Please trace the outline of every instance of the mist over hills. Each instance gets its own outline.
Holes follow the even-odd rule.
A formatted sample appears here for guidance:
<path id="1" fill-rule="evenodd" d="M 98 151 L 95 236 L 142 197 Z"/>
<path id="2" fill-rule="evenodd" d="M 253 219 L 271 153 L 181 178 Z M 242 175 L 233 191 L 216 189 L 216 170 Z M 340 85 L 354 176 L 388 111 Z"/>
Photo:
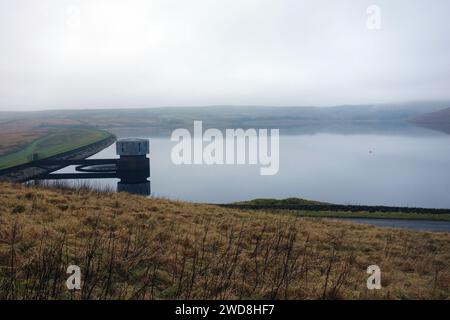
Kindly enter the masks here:
<path id="1" fill-rule="evenodd" d="M 26 112 L 0 112 L 0 122 L 11 121 L 19 119 L 68 119 L 84 125 L 94 126 L 107 129 L 122 128 L 145 128 L 158 132 L 165 132 L 180 127 L 191 127 L 194 120 L 202 120 L 205 127 L 225 128 L 230 127 L 256 128 L 260 127 L 275 128 L 292 128 L 310 126 L 336 125 L 344 123 L 350 123 L 363 126 L 372 124 L 394 126 L 401 124 L 412 123 L 429 127 L 439 130 L 447 127 L 447 123 L 450 118 L 449 111 L 450 101 L 433 101 L 431 102 L 415 102 L 372 105 L 346 105 L 330 107 L 298 106 L 283 107 L 279 106 L 218 106 L 196 107 L 169 107 L 147 108 L 63 110 L 53 110 Z M 435 121 L 441 125 L 435 126 Z"/>
<path id="2" fill-rule="evenodd" d="M 431 129 L 438 130 L 445 132 L 450 134 L 450 107 L 445 109 L 421 115 L 412 120 L 413 122 L 420 125 Z"/>

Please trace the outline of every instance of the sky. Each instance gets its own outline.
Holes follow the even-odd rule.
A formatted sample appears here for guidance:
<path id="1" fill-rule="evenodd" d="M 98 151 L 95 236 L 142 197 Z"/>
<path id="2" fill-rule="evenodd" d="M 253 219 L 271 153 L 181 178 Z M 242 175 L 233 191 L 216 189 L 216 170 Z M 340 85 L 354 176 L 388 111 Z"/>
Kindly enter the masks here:
<path id="1" fill-rule="evenodd" d="M 362 104 L 420 100 L 450 100 L 450 1 L 444 0 L 194 0 L 0 0 L 0 110 L 23 110 L 93 108 L 123 108 L 171 106 L 240 105 L 280 106 Z"/>

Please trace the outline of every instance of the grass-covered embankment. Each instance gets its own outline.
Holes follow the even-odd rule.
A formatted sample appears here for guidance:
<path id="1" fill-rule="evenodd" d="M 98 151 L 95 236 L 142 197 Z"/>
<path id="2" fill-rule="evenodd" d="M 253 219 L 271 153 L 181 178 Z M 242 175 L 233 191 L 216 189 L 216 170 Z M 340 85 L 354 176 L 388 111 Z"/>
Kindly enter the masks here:
<path id="1" fill-rule="evenodd" d="M 450 299 L 450 234 L 407 231 L 348 223 L 226 208 L 216 206 L 147 198 L 120 193 L 104 193 L 87 190 L 34 187 L 0 182 L 0 298 L 49 299 L 75 298 L 90 299 L 238 299 L 242 298 L 313 299 Z M 72 294 L 65 288 L 66 270 L 71 263 L 80 266 L 82 274 L 82 290 Z M 369 291 L 366 286 L 367 267 L 374 264 L 380 266 L 382 273 L 382 290 Z"/>
<path id="2" fill-rule="evenodd" d="M 89 145 L 107 138 L 112 135 L 106 131 L 90 128 L 65 128 L 63 127 L 52 131 L 46 135 L 35 140 L 20 150 L 15 152 L 0 156 L 0 170 L 26 163 L 30 161 L 34 153 L 38 153 L 39 159 L 42 159 L 63 153 Z"/>
<path id="3" fill-rule="evenodd" d="M 273 199 L 258 199 L 247 201 L 237 202 L 226 206 L 236 208 L 254 209 L 260 212 L 263 211 L 280 214 L 288 214 L 301 217 L 339 218 L 359 218 L 382 219 L 419 220 L 442 221 L 450 221 L 450 210 L 440 209 L 434 209 L 395 207 L 366 206 L 344 205 L 337 205 L 329 203 L 307 200 L 299 198 Z"/>
<path id="4" fill-rule="evenodd" d="M 403 212 L 371 212 L 361 211 L 357 212 L 345 211 L 319 211 L 283 210 L 270 210 L 271 213 L 288 214 L 300 217 L 334 218 L 356 218 L 379 219 L 387 219 L 410 220 L 442 221 L 450 221 L 450 214 L 423 214 Z"/>

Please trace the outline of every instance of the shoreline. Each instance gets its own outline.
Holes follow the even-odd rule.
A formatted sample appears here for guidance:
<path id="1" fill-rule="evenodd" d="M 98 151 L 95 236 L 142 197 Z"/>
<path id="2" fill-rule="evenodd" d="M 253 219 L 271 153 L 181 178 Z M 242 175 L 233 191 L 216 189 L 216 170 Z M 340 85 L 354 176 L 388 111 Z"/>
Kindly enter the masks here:
<path id="1" fill-rule="evenodd" d="M 450 221 L 440 220 L 416 220 L 412 219 L 380 218 L 355 218 L 335 217 L 333 218 L 323 218 L 321 219 L 332 221 L 336 221 L 356 223 L 366 225 L 383 228 L 404 229 L 416 231 L 429 232 L 439 232 L 450 233 Z"/>
<path id="2" fill-rule="evenodd" d="M 310 218 L 326 218 L 349 219 L 369 219 L 378 220 L 385 219 L 394 220 L 435 221 L 450 221 L 450 209 L 444 209 L 419 208 L 399 207 L 362 206 L 330 205 L 295 205 L 291 206 L 249 205 L 223 204 L 215 204 L 221 207 L 241 210 L 256 211 L 261 211 L 275 214 L 279 214 Z"/>

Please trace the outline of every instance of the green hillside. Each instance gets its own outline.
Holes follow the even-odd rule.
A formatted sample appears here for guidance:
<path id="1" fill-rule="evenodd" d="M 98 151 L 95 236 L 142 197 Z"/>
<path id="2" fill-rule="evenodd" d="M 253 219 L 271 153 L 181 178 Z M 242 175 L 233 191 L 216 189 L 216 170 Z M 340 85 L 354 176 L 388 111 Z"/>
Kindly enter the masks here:
<path id="1" fill-rule="evenodd" d="M 86 128 L 71 128 L 69 129 L 63 129 L 52 132 L 43 137 L 37 139 L 19 151 L 0 156 L 0 169 L 3 169 L 28 162 L 31 160 L 32 154 L 37 153 L 40 159 L 46 158 L 85 146 L 102 140 L 110 136 L 108 132 L 101 130 Z"/>

